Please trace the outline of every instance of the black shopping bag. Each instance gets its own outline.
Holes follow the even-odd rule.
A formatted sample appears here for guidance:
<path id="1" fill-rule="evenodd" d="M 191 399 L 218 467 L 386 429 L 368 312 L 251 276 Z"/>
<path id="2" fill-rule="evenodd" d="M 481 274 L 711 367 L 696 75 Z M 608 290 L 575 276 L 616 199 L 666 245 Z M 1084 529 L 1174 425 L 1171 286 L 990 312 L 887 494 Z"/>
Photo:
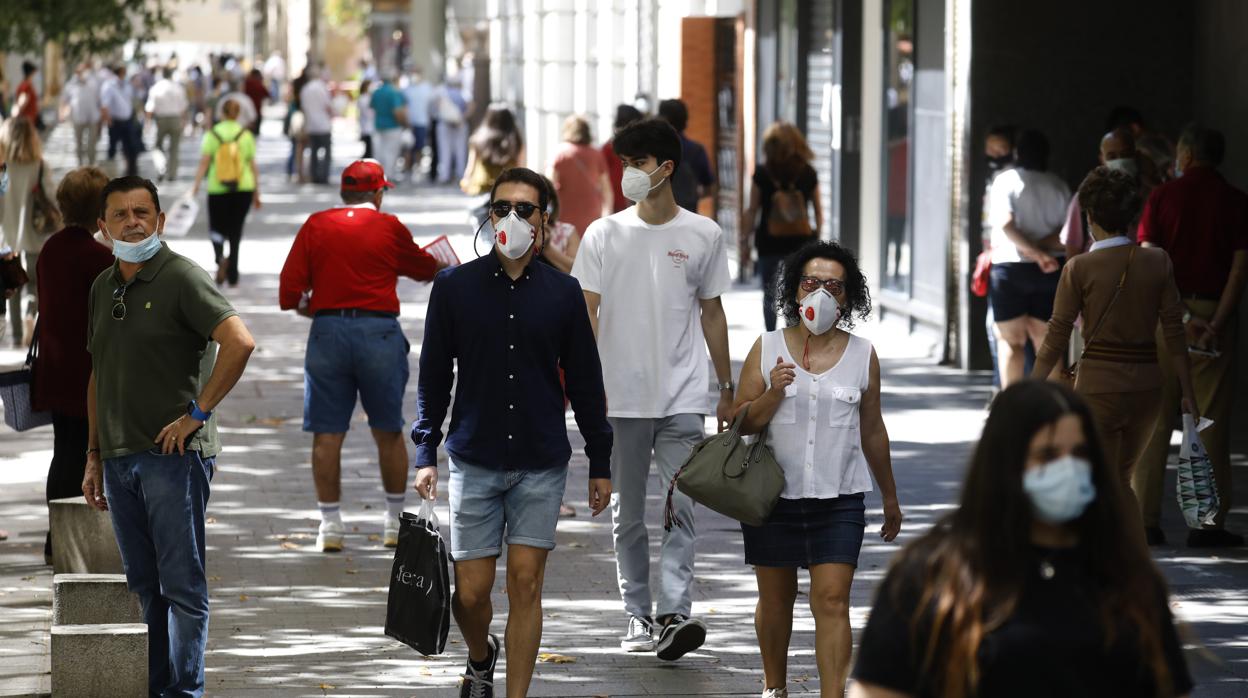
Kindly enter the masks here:
<path id="1" fill-rule="evenodd" d="M 449 631 L 451 591 L 449 581 L 449 555 L 446 544 L 440 533 L 438 520 L 430 500 L 425 500 L 418 515 L 405 512 L 401 515 L 399 539 L 390 580 L 385 634 L 413 648 L 426 657 L 443 653 Z"/>

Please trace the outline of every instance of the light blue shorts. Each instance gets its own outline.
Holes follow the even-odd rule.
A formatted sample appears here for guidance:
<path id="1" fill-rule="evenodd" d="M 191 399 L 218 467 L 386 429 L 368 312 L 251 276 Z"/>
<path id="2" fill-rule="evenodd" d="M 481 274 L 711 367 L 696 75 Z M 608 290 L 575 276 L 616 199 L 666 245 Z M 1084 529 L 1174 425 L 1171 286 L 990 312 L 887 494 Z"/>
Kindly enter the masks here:
<path id="1" fill-rule="evenodd" d="M 547 470 L 501 470 L 469 464 L 449 458 L 449 494 L 451 518 L 451 555 L 454 560 L 461 561 L 500 556 L 503 540 L 509 545 L 522 545 L 548 550 L 555 548 L 555 532 L 569 468 L 565 465 Z"/>

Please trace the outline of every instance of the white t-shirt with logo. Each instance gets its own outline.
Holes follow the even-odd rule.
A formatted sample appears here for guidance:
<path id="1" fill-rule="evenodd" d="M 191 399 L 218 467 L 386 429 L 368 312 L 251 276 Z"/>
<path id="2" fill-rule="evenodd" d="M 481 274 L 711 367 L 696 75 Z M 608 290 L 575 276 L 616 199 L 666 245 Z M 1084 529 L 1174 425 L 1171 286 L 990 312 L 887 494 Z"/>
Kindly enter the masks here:
<path id="1" fill-rule="evenodd" d="M 650 225 L 639 219 L 635 206 L 592 223 L 586 231 L 571 271 L 584 290 L 600 294 L 598 343 L 608 401 L 608 416 L 626 418 L 659 418 L 680 414 L 709 414 L 710 373 L 701 322 L 700 301 L 719 297 L 731 287 L 724 234 L 716 222 L 680 208 L 673 220 L 661 225 Z"/>

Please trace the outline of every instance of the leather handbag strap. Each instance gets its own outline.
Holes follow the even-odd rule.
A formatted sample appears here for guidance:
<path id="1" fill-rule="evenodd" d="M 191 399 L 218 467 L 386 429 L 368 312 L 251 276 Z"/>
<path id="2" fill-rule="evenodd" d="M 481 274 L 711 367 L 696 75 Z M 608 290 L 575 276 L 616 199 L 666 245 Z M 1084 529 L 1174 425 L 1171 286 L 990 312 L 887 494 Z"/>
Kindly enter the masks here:
<path id="1" fill-rule="evenodd" d="M 1086 340 L 1079 360 L 1082 361 L 1088 350 L 1095 340 L 1095 338 L 1116 302 L 1120 296 L 1125 284 L 1130 266 L 1137 248 L 1133 245 L 1129 253 L 1127 262 L 1123 270 L 1113 297 Z"/>

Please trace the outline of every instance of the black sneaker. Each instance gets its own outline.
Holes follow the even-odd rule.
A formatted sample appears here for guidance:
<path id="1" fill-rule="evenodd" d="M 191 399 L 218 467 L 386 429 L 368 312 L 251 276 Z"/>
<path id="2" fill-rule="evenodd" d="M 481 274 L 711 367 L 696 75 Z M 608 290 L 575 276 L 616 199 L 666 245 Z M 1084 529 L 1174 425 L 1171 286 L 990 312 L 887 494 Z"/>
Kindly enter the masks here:
<path id="1" fill-rule="evenodd" d="M 1223 529 L 1196 529 L 1189 532 L 1186 546 L 1194 548 L 1217 547 L 1237 547 L 1245 545 L 1245 538 L 1241 535 L 1231 533 Z"/>
<path id="2" fill-rule="evenodd" d="M 494 685 L 493 676 L 499 653 L 499 639 L 492 634 L 487 637 L 487 644 L 489 648 L 489 655 L 486 669 L 475 669 L 470 658 L 460 684 L 460 698 L 494 698 Z"/>
<path id="3" fill-rule="evenodd" d="M 705 640 L 707 630 L 705 624 L 699 620 L 690 618 L 680 615 L 673 615 L 662 629 L 656 650 L 657 658 L 667 661 L 674 661 L 702 646 Z"/>
<path id="4" fill-rule="evenodd" d="M 1164 545 L 1166 543 L 1166 539 L 1164 533 L 1160 527 L 1146 526 L 1145 529 L 1145 533 L 1147 545 L 1154 546 Z"/>

